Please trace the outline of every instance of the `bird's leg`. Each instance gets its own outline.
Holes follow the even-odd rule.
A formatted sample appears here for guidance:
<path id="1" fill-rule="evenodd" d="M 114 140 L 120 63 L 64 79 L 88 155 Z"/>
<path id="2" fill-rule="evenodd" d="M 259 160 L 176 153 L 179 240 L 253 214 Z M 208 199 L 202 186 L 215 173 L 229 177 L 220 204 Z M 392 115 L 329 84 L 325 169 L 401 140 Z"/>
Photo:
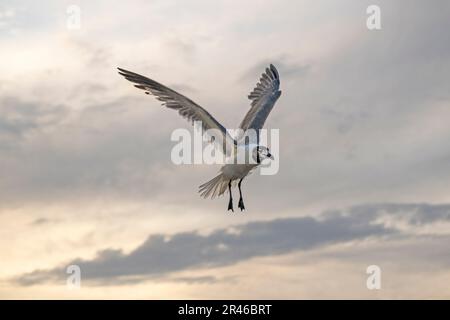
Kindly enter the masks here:
<path id="1" fill-rule="evenodd" d="M 239 181 L 238 185 L 240 196 L 238 207 L 242 210 L 241 211 L 245 210 L 245 208 L 242 195 L 241 187 L 241 183 L 243 179 L 243 178 Z"/>
<path id="2" fill-rule="evenodd" d="M 233 213 L 234 211 L 233 206 L 233 202 L 231 188 L 231 180 L 230 180 L 228 185 L 229 193 L 229 197 L 228 212 L 230 209 Z"/>

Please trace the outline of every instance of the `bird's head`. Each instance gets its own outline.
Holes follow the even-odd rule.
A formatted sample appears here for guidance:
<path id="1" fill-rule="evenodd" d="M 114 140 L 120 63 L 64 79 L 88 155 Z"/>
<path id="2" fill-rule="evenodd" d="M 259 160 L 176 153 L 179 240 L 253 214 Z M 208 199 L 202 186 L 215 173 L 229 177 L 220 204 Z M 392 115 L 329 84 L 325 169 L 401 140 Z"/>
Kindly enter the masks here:
<path id="1" fill-rule="evenodd" d="M 265 159 L 269 159 L 274 160 L 274 158 L 272 154 L 270 152 L 269 148 L 268 148 L 264 146 L 256 146 L 253 150 L 252 156 L 255 162 L 259 163 Z"/>

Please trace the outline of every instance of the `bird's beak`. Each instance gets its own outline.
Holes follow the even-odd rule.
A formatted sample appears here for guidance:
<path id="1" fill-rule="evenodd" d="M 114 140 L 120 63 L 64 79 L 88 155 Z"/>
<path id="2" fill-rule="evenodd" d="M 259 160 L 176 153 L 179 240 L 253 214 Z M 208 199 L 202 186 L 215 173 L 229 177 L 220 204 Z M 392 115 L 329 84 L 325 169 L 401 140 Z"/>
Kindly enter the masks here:
<path id="1" fill-rule="evenodd" d="M 272 160 L 274 160 L 274 158 L 272 154 L 270 153 L 268 153 L 267 156 Z"/>

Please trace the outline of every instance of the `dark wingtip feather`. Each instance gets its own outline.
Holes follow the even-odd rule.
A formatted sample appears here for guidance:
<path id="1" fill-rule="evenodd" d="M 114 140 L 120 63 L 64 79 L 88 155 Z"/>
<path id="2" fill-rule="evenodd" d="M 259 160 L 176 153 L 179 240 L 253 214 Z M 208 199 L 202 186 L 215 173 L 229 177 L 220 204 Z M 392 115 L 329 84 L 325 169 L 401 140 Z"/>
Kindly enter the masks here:
<path id="1" fill-rule="evenodd" d="M 134 75 L 134 73 L 125 69 L 118 67 L 116 68 L 120 71 L 118 73 L 126 78 L 131 81 L 131 80 L 127 78 Z"/>
<path id="2" fill-rule="evenodd" d="M 273 73 L 278 80 L 279 78 L 279 74 L 277 70 L 273 64 L 270 64 L 270 68 Z"/>
<path id="3" fill-rule="evenodd" d="M 128 70 L 118 67 L 116 68 L 121 72 L 126 73 L 130 72 Z"/>
<path id="4" fill-rule="evenodd" d="M 116 68 L 119 70 L 118 73 L 119 74 L 125 77 L 127 76 L 127 74 L 126 70 L 120 69 L 122 68 Z"/>

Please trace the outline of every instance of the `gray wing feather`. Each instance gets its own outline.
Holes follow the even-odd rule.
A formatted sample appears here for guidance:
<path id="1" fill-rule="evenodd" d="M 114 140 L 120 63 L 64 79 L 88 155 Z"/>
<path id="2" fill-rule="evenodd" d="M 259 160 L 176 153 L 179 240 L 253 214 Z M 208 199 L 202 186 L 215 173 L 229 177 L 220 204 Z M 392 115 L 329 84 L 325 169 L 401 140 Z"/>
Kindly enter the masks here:
<path id="1" fill-rule="evenodd" d="M 177 110 L 180 115 L 192 123 L 195 121 L 201 121 L 202 123 L 203 130 L 216 129 L 222 133 L 223 137 L 222 149 L 225 154 L 231 151 L 228 147 L 234 147 L 235 143 L 234 139 L 227 133 L 226 128 L 221 125 L 211 114 L 191 100 L 183 95 L 153 80 L 130 71 L 118 67 L 119 74 L 123 76 L 128 80 L 135 83 L 135 87 L 144 90 L 146 94 L 153 94 L 158 100 L 163 102 L 162 104 L 168 108 Z"/>
<path id="2" fill-rule="evenodd" d="M 275 67 L 271 64 L 262 75 L 254 90 L 250 93 L 248 97 L 251 101 L 251 107 L 241 123 L 239 127 L 245 131 L 249 129 L 255 129 L 257 130 L 262 128 L 268 116 L 282 92 L 279 90 L 280 82 L 279 73 Z"/>

